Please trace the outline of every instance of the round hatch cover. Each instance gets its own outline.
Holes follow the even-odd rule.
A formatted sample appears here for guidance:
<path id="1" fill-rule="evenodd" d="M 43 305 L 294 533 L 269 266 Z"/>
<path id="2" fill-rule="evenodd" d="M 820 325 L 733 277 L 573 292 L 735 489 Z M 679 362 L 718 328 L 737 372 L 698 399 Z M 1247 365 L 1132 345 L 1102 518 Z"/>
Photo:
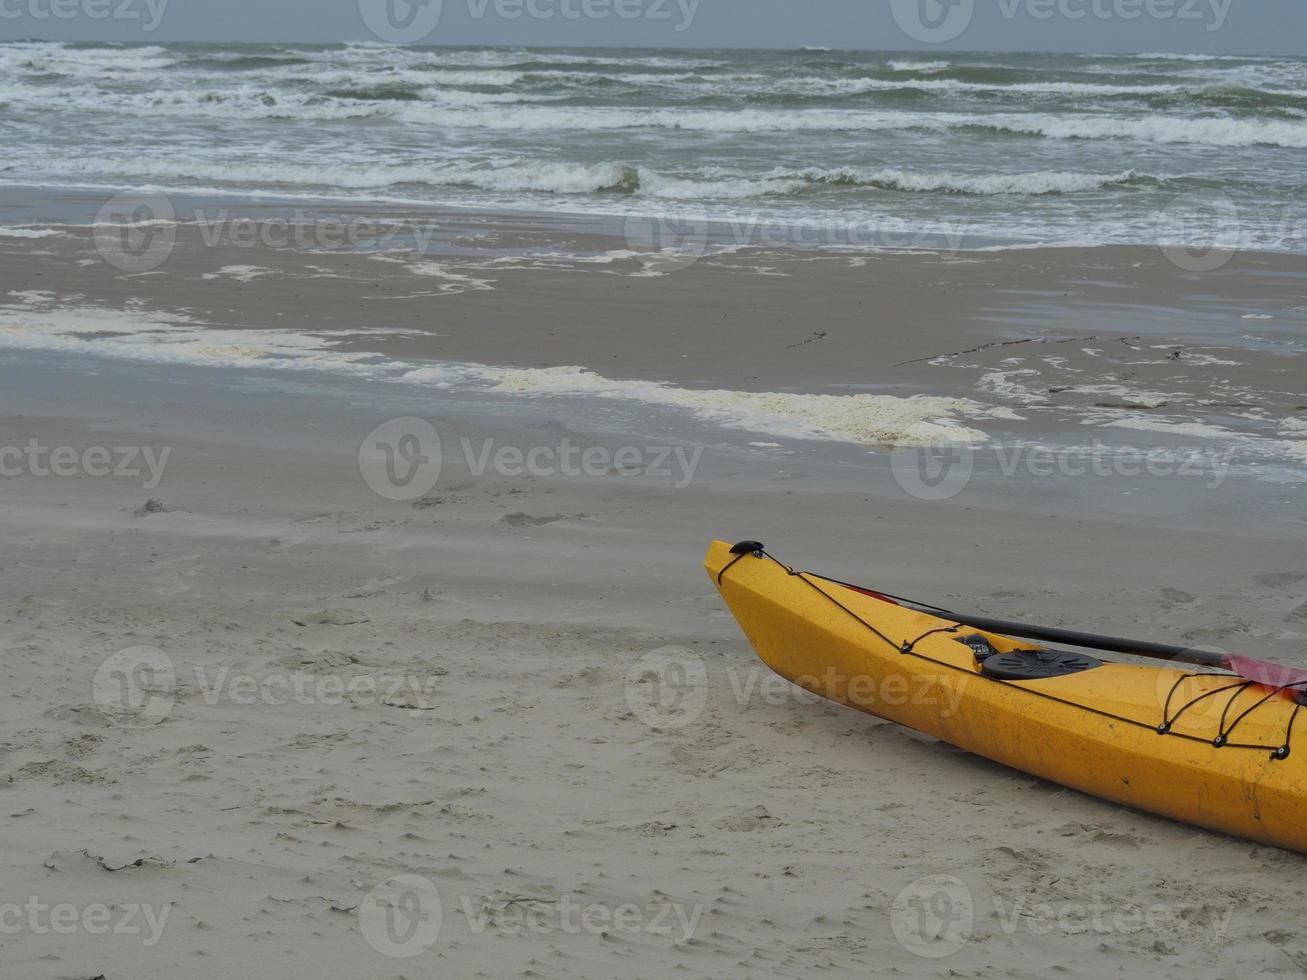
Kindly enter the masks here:
<path id="1" fill-rule="evenodd" d="M 982 670 L 985 675 L 996 679 L 1016 681 L 1034 680 L 1058 677 L 1085 671 L 1102 666 L 1102 662 L 1093 657 L 1083 654 L 1058 651 L 1015 651 L 987 657 L 983 662 Z"/>

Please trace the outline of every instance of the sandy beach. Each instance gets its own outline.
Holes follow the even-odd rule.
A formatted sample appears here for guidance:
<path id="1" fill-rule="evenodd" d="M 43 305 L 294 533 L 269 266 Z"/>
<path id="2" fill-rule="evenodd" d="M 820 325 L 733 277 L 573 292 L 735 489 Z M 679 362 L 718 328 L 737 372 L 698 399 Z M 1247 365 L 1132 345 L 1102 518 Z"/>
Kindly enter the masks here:
<path id="1" fill-rule="evenodd" d="M 91 478 L 6 480 L 7 590 L 3 799 L 11 822 L 4 849 L 9 889 L 46 903 L 151 908 L 162 928 L 99 935 L 32 930 L 4 942 L 14 976 L 206 976 L 643 975 L 943 974 L 958 970 L 1018 976 L 1102 976 L 1104 966 L 1143 976 L 1297 975 L 1303 965 L 1295 904 L 1302 858 L 1129 812 L 1009 771 L 775 683 L 752 655 L 696 565 L 708 538 L 766 533 L 778 554 L 916 593 L 1071 626 L 1134 629 L 1296 656 L 1302 637 L 1300 545 L 938 509 L 851 497 L 650 490 L 616 484 L 474 478 L 454 471 L 449 486 L 415 504 L 381 501 L 361 484 L 348 457 L 178 442 L 159 488 Z M 976 929 L 939 971 L 896 939 L 895 897 L 912 883 L 959 869 L 977 904 Z M 374 888 L 403 873 L 434 883 L 444 910 L 439 936 L 412 963 L 378 953 L 358 911 Z M 133 714 L 107 717 L 96 675 L 113 654 L 155 664 L 140 648 L 163 652 L 172 678 L 153 673 Z M 9 419 L 5 431 L 69 446 L 158 444 L 153 438 L 51 420 Z M 703 668 L 685 684 L 686 704 L 652 709 L 641 689 L 669 658 Z M 602 917 L 632 905 L 620 928 Z M 140 511 L 152 494 L 167 510 Z"/>
<path id="2" fill-rule="evenodd" d="M 229 0 L 0 2 L 0 820 L 0 980 L 416 980 L 420 978 L 946 978 L 1212 980 L 1307 977 L 1302 919 L 1307 826 L 1307 538 L 1307 225 L 1301 208 L 1307 133 L 1307 7 L 1255 3 L 685 0 Z"/>
<path id="3" fill-rule="evenodd" d="M 582 411 L 565 391 L 426 389 L 367 374 L 374 363 L 473 363 L 525 370 L 575 364 L 622 384 L 811 396 L 911 390 L 1022 411 L 1023 419 L 967 420 L 995 438 L 1010 425 L 1051 440 L 1081 406 L 1073 400 L 1039 411 L 978 385 L 1002 361 L 931 359 L 996 343 L 1110 336 L 1197 353 L 1224 346 L 1210 325 L 1273 309 L 1256 331 L 1270 341 L 1296 330 L 1297 260 L 1246 254 L 1221 274 L 1193 279 L 1154 251 L 1121 249 L 869 257 L 739 252 L 650 276 L 648 255 L 601 263 L 440 259 L 438 275 L 418 261 L 336 252 L 179 246 L 162 277 L 125 273 L 98 261 L 84 231 L 4 245 L 5 435 L 4 697 L 0 699 L 0 792 L 10 824 L 3 846 L 5 973 L 23 977 L 801 976 L 834 975 L 1299 976 L 1307 967 L 1296 909 L 1303 858 L 1114 807 L 989 763 L 781 684 L 755 658 L 700 567 L 709 540 L 757 538 L 798 566 L 992 614 L 1240 649 L 1302 665 L 1304 625 L 1300 488 L 1276 482 L 1260 498 L 1172 478 L 1082 480 L 1078 506 L 1040 514 L 1041 482 L 1020 475 L 979 481 L 948 501 L 918 500 L 887 476 L 888 446 L 862 447 L 852 476 L 842 456 L 777 454 L 790 440 L 726 426 L 668 403 L 636 429 L 616 398 Z M 390 419 L 418 417 L 437 429 L 446 452 L 430 487 L 381 483 L 359 454 Z M 1246 343 L 1215 383 L 1261 392 L 1268 417 L 1288 414 L 1297 366 L 1292 351 Z M 911 898 L 943 891 L 972 924 L 934 943 L 919 928 Z M 1172 384 L 1176 360 L 1106 368 L 1086 386 Z M 268 368 L 268 331 L 321 341 L 302 370 Z M 496 450 L 551 448 L 553 470 L 516 472 Z M 601 452 L 606 471 L 571 473 L 559 462 L 565 442 Z M 1195 515 L 1240 514 L 1196 531 L 1174 503 L 1187 499 Z M 1139 402 L 1102 411 L 1189 411 Z M 643 454 L 666 447 L 666 474 Z M 698 440 L 703 459 L 673 454 Z"/>

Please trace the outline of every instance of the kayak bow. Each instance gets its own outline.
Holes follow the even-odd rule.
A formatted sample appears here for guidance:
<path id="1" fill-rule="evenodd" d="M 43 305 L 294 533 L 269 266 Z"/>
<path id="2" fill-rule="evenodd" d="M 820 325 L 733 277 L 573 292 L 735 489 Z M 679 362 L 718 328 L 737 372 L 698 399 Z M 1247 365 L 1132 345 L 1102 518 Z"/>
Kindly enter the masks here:
<path id="1" fill-rule="evenodd" d="M 904 725 L 1000 763 L 1113 802 L 1247 838 L 1307 852 L 1307 748 L 1294 733 L 1302 706 L 1294 698 L 1307 673 L 1248 658 L 962 616 L 789 568 L 767 554 L 758 542 L 713 543 L 705 566 L 763 662 L 783 676 L 820 696 Z M 1013 635 L 1096 649 L 1170 657 L 1173 651 L 1191 652 L 1238 675 L 1100 661 L 1089 655 L 1021 644 Z"/>

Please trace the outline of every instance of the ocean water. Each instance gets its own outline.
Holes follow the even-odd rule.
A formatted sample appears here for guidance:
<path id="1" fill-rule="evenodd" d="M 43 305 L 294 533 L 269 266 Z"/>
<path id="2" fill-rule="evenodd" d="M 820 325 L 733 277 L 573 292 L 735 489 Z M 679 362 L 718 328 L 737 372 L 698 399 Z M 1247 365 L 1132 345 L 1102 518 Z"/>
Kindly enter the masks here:
<path id="1" fill-rule="evenodd" d="M 654 215 L 769 224 L 794 230 L 794 242 L 907 247 L 948 236 L 963 244 L 1204 243 L 1216 237 L 1234 247 L 1298 251 L 1307 249 L 1307 59 L 1156 55 L 1096 56 L 1004 54 L 409 48 L 374 45 L 124 45 L 41 43 L 0 43 L 0 122 L 6 134 L 0 184 L 389 202 L 536 212 Z"/>
<path id="2" fill-rule="evenodd" d="M 0 236 L 13 247 L 56 248 L 64 234 L 21 215 L 58 212 L 72 200 L 90 217 L 105 199 L 125 189 L 168 193 L 184 221 L 185 205 L 329 201 L 401 216 L 409 206 L 508 211 L 616 228 L 628 214 L 710 222 L 717 237 L 767 227 L 769 243 L 883 248 L 1132 242 L 1307 252 L 1307 60 L 1161 55 L 1111 56 L 411 48 L 370 45 L 111 45 L 0 43 Z M 873 387 L 747 392 L 608 377 L 591 366 L 521 367 L 396 359 L 366 352 L 366 324 L 348 333 L 224 329 L 196 310 L 159 315 L 136 303 L 113 311 L 32 291 L 11 294 L 0 314 L 0 346 L 11 360 L 54 359 L 93 374 L 103 362 L 217 373 L 289 389 L 327 378 L 385 399 L 435 399 L 448 410 L 527 416 L 543 400 L 590 432 L 678 431 L 689 442 L 819 472 L 828 485 L 888 466 L 886 448 L 1036 446 L 1080 461 L 1127 455 L 1189 465 L 1203 488 L 1228 472 L 1272 486 L 1300 485 L 1307 473 L 1307 429 L 1297 385 L 1279 381 L 1298 344 L 1303 308 L 1224 312 L 1179 362 L 1170 336 L 1124 345 L 986 351 L 941 360 L 938 386 L 908 398 Z M 399 263 L 437 292 L 495 288 L 485 270 L 542 260 L 539 255 L 438 255 L 414 262 L 379 251 L 372 260 Z M 204 274 L 248 281 L 275 271 L 236 264 Z M 1061 308 L 1042 302 L 1031 315 L 1045 328 Z M 1003 487 L 1006 462 L 976 458 Z M 639 274 L 670 274 L 637 255 Z M 1100 329 L 1064 321 L 1072 337 Z M 493 247 L 530 252 L 511 237 Z M 616 261 L 623 249 L 580 260 Z M 517 218 L 487 227 L 532 227 Z"/>

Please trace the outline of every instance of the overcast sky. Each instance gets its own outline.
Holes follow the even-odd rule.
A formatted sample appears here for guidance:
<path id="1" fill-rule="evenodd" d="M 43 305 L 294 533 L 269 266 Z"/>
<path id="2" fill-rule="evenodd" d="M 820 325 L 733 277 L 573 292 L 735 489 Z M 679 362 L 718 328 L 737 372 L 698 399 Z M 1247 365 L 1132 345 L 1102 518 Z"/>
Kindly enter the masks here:
<path id="1" fill-rule="evenodd" d="M 417 39 L 426 44 L 603 45 L 678 47 L 794 47 L 806 45 L 870 49 L 1094 51 L 1307 54 L 1307 0 L 422 0 L 412 9 L 405 0 L 0 0 L 0 39 L 278 41 L 377 40 Z"/>

